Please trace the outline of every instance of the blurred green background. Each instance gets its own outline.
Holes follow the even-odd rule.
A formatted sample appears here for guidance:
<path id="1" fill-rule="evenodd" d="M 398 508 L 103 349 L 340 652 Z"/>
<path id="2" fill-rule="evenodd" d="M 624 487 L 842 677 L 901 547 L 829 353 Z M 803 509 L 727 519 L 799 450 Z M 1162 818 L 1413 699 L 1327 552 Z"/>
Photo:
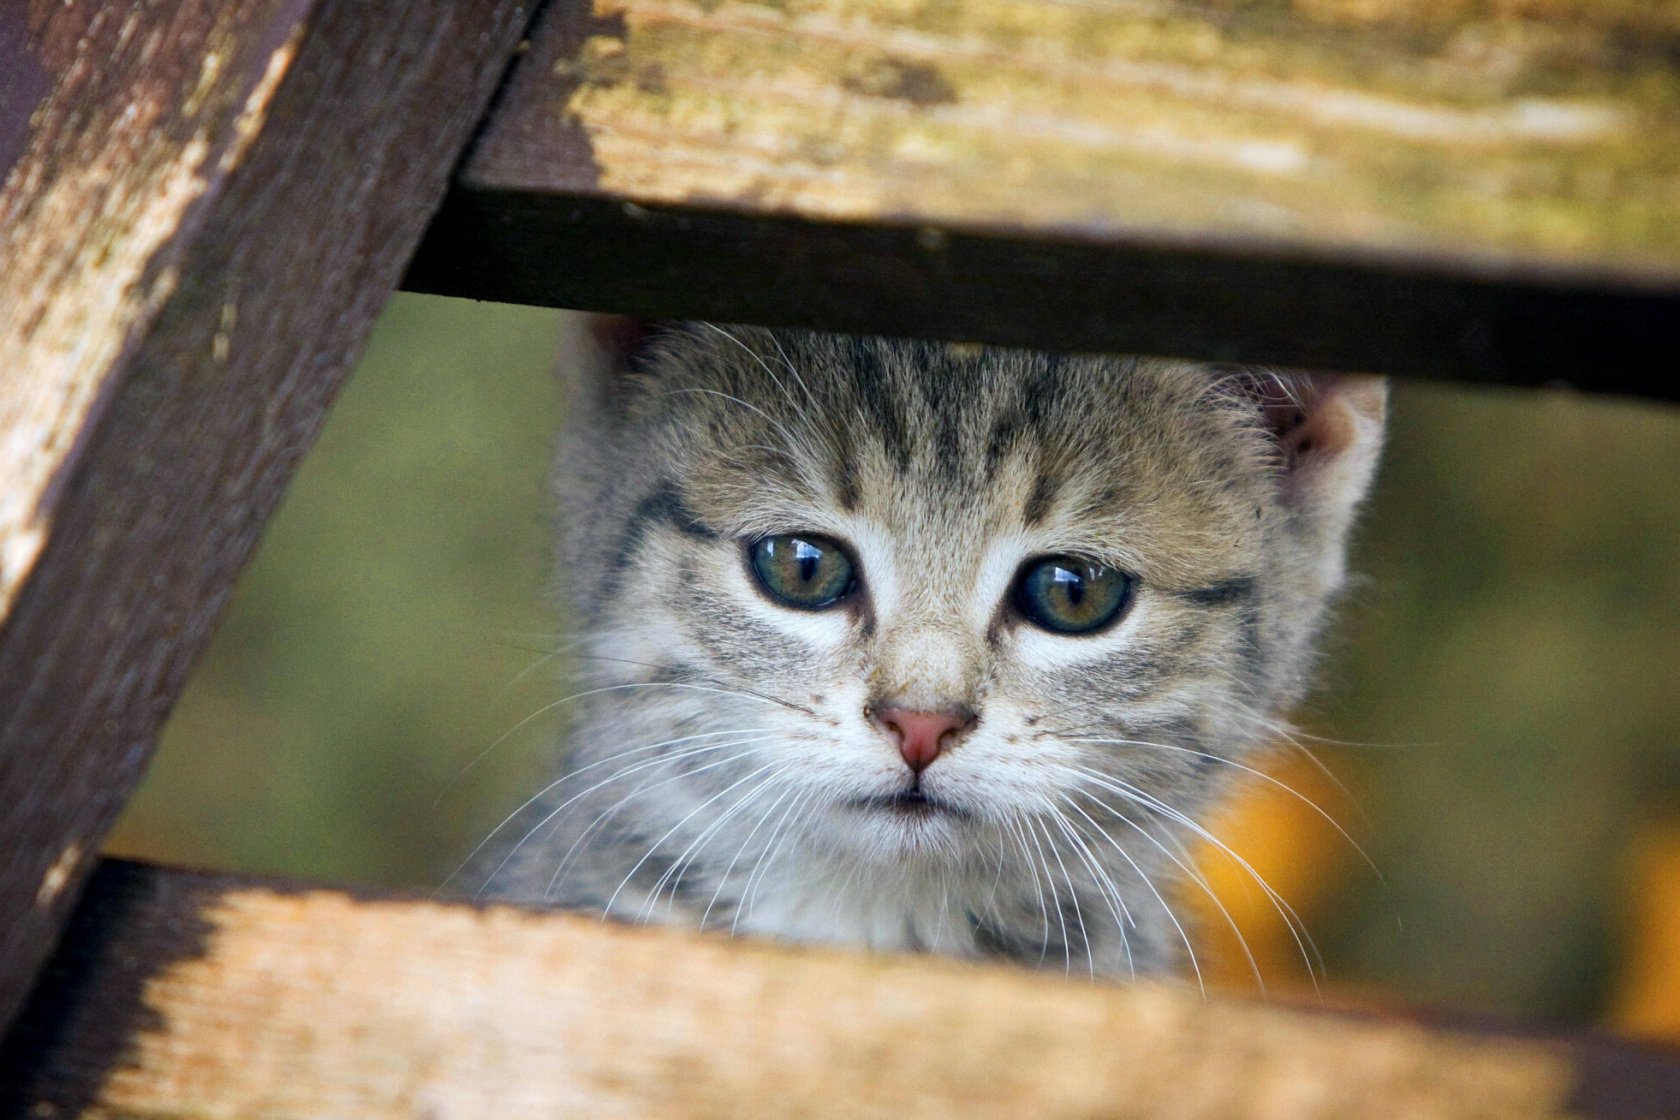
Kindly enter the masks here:
<path id="1" fill-rule="evenodd" d="M 1335 811 L 1382 871 L 1381 882 L 1340 848 L 1303 840 L 1286 858 L 1331 863 L 1330 887 L 1303 901 L 1333 988 L 1576 1022 L 1601 1020 L 1629 979 L 1632 911 L 1653 888 L 1630 869 L 1630 844 L 1680 817 L 1680 695 L 1671 676 L 1680 641 L 1680 421 L 1668 408 L 1549 392 L 1475 391 L 1404 382 L 1395 388 L 1389 452 L 1353 565 L 1361 574 L 1325 656 L 1324 686 L 1300 719 L 1314 734 L 1367 745 L 1316 748 L 1353 792 Z M 166 733 L 158 758 L 112 841 L 113 851 L 176 862 L 369 885 L 432 889 L 545 774 L 559 732 L 544 706 L 564 693 L 552 650 L 561 627 L 548 603 L 547 455 L 561 404 L 551 374 L 561 313 L 399 294 L 289 493 Z"/>

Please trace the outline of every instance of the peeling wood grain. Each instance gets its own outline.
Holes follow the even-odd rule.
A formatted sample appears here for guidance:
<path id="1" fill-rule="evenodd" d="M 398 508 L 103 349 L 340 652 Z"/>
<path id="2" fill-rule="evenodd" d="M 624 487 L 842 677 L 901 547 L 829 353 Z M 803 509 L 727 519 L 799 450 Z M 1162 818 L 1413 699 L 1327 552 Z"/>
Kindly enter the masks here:
<path id="1" fill-rule="evenodd" d="M 467 1118 L 554 1116 L 708 1118 L 1088 1118 L 1458 1120 L 1598 1115 L 1571 1097 L 1579 1076 L 1567 1046 L 1487 1037 L 1201 997 L 1190 989 L 1096 984 L 946 960 L 796 949 L 672 931 L 608 926 L 590 918 L 459 904 L 354 898 L 341 893 L 108 863 L 96 880 L 66 943 L 0 1059 L 0 1106 L 35 1115 L 149 1118 L 333 1116 Z"/>
<path id="2" fill-rule="evenodd" d="M 0 366 L 10 374 L 0 404 L 0 479 L 0 618 L 9 607 L 45 542 L 53 505 L 51 486 L 70 457 L 61 453 L 85 426 L 101 388 L 100 376 L 128 341 L 126 327 L 154 314 L 180 281 L 170 246 L 221 168 L 240 164 L 296 51 L 303 4 L 236 5 L 197 14 L 157 0 L 128 12 L 114 5 L 93 12 L 55 13 L 43 2 L 4 17 L 18 38 L 8 68 L 58 75 L 58 86 L 37 105 L 10 103 L 10 122 L 29 125 L 29 148 L 0 189 L 0 258 L 7 262 L 0 301 Z M 247 19 L 266 34 L 240 34 Z M 172 29 L 178 37 L 165 49 L 161 37 Z"/>
<path id="3" fill-rule="evenodd" d="M 1526 383 L 1554 379 L 1673 395 L 1680 342 L 1680 8 L 1655 1 L 1535 0 L 1493 6 L 1461 0 L 1321 0 L 1292 4 L 1151 0 L 872 4 L 857 0 L 581 0 L 552 9 L 405 282 L 417 288 L 563 305 L 1095 349 L 1122 349 Z"/>
<path id="4" fill-rule="evenodd" d="M 0 1025 L 7 1020 L 47 951 L 113 817 L 138 779 L 160 724 L 260 528 L 414 245 L 528 20 L 522 0 L 143 0 L 122 4 L 32 0 L 0 7 L 0 385 L 0 915 Z"/>
<path id="5" fill-rule="evenodd" d="M 1111 4 L 1001 2 L 876 4 L 848 0 L 600 0 L 576 49 L 560 55 L 555 33 L 545 33 L 468 174 L 503 186 L 543 186 L 568 157 L 545 143 L 567 117 L 589 138 L 598 190 L 648 203 L 676 204 L 749 196 L 768 209 L 849 221 L 908 220 L 953 211 L 970 223 L 1185 237 L 1217 233 L 1330 248 L 1463 257 L 1475 263 L 1596 264 L 1630 276 L 1680 276 L 1680 14 L 1673 5 L 1564 0 L 1518 6 L 1408 2 L 1377 12 L 1361 0 L 1292 5 L 1134 0 Z"/>

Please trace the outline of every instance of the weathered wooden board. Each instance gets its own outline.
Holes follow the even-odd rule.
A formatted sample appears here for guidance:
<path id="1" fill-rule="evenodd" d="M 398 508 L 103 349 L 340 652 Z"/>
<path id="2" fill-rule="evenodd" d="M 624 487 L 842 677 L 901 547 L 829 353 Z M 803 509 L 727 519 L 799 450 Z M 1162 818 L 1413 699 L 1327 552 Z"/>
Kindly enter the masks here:
<path id="1" fill-rule="evenodd" d="M 1675 395 L 1680 364 L 1680 6 L 1659 0 L 1314 0 L 1292 3 L 1203 0 L 905 0 L 573 0 L 554 6 L 405 281 L 411 287 L 513 301 L 1079 348 L 1107 348 L 1516 382 L 1550 380 Z"/>
<path id="2" fill-rule="evenodd" d="M 159 726 L 259 530 L 425 225 L 529 18 L 524 0 L 139 0 L 123 4 L 35 0 L 0 4 L 0 492 L 0 1026 L 8 1019 L 47 952 L 108 827 L 139 776 Z"/>
<path id="3" fill-rule="evenodd" d="M 1569 1047 L 1200 997 L 1194 990 L 1096 984 L 930 958 L 872 957 L 604 925 L 591 918 L 429 902 L 356 899 L 341 893 L 108 863 L 95 880 L 66 941 L 0 1058 L 1 1113 L 44 1116 L 199 1117 L 523 1118 L 553 1116 L 699 1118 L 1087 1118 L 1444 1120 L 1451 1118 L 1672 1115 L 1680 1100 L 1673 1059 L 1622 1065 L 1622 1099 L 1602 1108 L 1592 1101 L 1592 1075 Z M 1666 1070 L 1668 1096 L 1653 1095 L 1649 1073 Z"/>

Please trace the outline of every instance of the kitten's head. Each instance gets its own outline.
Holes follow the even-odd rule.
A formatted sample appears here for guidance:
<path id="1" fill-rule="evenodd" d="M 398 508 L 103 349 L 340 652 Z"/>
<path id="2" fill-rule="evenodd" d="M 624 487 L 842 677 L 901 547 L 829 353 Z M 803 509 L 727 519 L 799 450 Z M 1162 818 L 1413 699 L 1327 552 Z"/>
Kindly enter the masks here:
<path id="1" fill-rule="evenodd" d="M 993 855 L 1034 820 L 1128 812 L 1142 819 L 1196 813 L 1239 755 L 1304 688 L 1312 638 L 1343 575 L 1343 539 L 1375 464 L 1385 402 L 1380 381 L 1315 379 L 1150 359 L 1072 356 L 701 324 L 666 325 L 646 334 L 618 320 L 602 320 L 603 358 L 584 374 L 561 468 L 566 515 L 565 572 L 600 695 L 586 740 L 597 756 L 669 741 L 692 748 L 689 808 L 713 796 L 719 812 L 764 783 L 800 811 L 802 845 L 859 862 L 944 864 Z"/>

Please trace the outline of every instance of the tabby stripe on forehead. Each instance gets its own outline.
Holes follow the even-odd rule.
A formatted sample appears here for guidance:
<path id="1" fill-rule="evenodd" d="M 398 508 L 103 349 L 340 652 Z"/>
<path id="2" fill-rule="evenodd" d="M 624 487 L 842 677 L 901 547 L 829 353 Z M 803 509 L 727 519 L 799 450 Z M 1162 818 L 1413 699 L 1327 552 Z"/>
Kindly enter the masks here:
<path id="1" fill-rule="evenodd" d="M 1025 422 L 1025 416 L 1019 409 L 1011 406 L 1000 413 L 994 420 L 984 453 L 985 480 L 989 483 L 993 482 L 1006 452 L 1013 450 L 1020 438 Z"/>
<path id="2" fill-rule="evenodd" d="M 613 561 L 597 591 L 599 601 L 606 602 L 614 596 L 621 574 L 628 570 L 634 559 L 634 554 L 643 542 L 647 529 L 652 525 L 667 525 L 694 539 L 716 541 L 720 535 L 705 524 L 684 502 L 674 482 L 662 479 L 637 505 L 619 536 L 613 554 Z"/>
<path id="3" fill-rule="evenodd" d="M 627 533 L 638 533 L 643 525 L 650 522 L 667 524 L 692 537 L 705 540 L 716 540 L 720 535 L 705 524 L 685 503 L 675 483 L 669 480 L 662 480 L 638 505 L 627 528 Z"/>
<path id="4" fill-rule="evenodd" d="M 1203 587 L 1168 592 L 1174 597 L 1193 605 L 1205 607 L 1222 607 L 1247 602 L 1255 597 L 1258 590 L 1256 577 L 1251 576 L 1240 576 L 1221 580 Z"/>
<path id="5" fill-rule="evenodd" d="M 1061 395 L 1062 355 L 1052 353 L 1041 355 L 1042 365 L 1023 380 L 1021 396 L 1026 417 L 1033 424 L 1041 423 L 1051 411 L 1048 406 L 1051 398 Z M 1049 433 L 1040 433 L 1041 437 Z"/>
<path id="6" fill-rule="evenodd" d="M 849 452 L 841 450 L 835 457 L 833 467 L 835 475 L 835 488 L 839 507 L 846 512 L 855 512 L 861 498 L 861 492 L 856 469 Z"/>
<path id="7" fill-rule="evenodd" d="M 962 441 L 958 415 L 948 399 L 945 404 L 932 414 L 937 418 L 936 440 L 937 448 L 934 464 L 944 484 L 954 489 L 960 488 L 967 474 L 967 466 L 962 459 Z"/>
<path id="8" fill-rule="evenodd" d="M 1041 469 L 1035 478 L 1030 492 L 1023 506 L 1023 521 L 1029 527 L 1036 527 L 1044 522 L 1052 509 L 1059 485 L 1059 480 L 1052 478 L 1049 473 Z"/>
<path id="9" fill-rule="evenodd" d="M 851 359 L 847 368 L 853 383 L 854 394 L 870 433 L 879 439 L 901 473 L 907 471 L 912 457 L 912 449 L 905 419 L 899 410 L 898 394 L 889 382 L 873 341 L 862 338 L 848 339 Z"/>

